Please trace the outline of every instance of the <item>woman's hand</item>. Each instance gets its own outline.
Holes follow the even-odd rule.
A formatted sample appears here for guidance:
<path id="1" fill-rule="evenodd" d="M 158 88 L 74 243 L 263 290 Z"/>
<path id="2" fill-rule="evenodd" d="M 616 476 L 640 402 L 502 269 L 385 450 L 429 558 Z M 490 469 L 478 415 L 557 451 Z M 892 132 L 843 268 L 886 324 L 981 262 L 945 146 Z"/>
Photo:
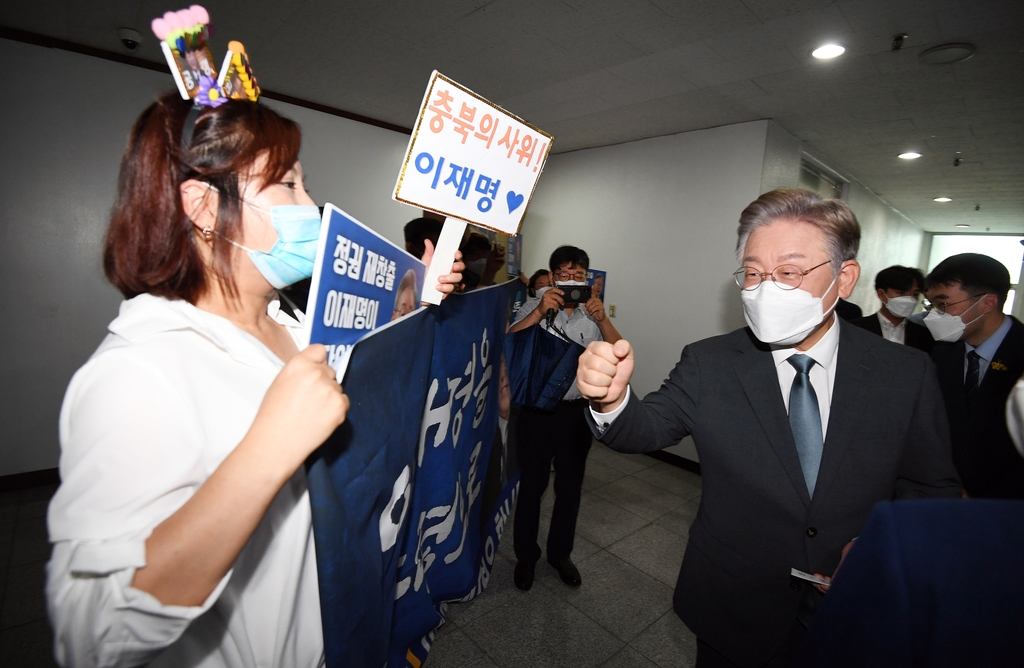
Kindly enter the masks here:
<path id="1" fill-rule="evenodd" d="M 456 250 L 455 257 L 450 273 L 438 277 L 438 283 L 434 288 L 445 296 L 452 293 L 462 281 L 462 272 L 465 268 L 465 264 L 461 260 L 462 256 L 461 251 Z M 433 258 L 434 250 L 434 245 L 430 239 L 424 239 L 425 251 L 421 260 L 428 268 Z"/>
<path id="2" fill-rule="evenodd" d="M 250 431 L 260 436 L 260 440 L 273 446 L 275 452 L 286 458 L 291 469 L 288 473 L 289 477 L 311 452 L 321 445 L 345 419 L 349 405 L 349 400 L 336 380 L 336 373 L 327 363 L 326 348 L 319 344 L 312 344 L 295 356 L 285 365 L 267 391 Z"/>

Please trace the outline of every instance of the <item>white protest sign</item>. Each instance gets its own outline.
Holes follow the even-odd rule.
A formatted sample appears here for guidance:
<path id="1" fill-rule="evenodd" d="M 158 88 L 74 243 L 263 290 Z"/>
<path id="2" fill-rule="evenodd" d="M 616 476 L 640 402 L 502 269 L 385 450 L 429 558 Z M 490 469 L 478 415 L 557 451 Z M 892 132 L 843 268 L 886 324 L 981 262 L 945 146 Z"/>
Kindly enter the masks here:
<path id="1" fill-rule="evenodd" d="M 510 235 L 516 235 L 551 148 L 552 136 L 534 127 L 434 70 L 431 75 L 393 196 L 395 200 Z"/>

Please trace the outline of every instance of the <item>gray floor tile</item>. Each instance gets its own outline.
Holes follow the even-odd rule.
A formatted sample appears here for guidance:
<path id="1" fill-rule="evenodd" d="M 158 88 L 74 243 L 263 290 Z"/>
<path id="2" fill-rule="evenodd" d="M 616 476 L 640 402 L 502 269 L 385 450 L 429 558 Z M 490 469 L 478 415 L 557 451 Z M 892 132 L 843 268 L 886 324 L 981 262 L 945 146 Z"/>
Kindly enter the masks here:
<path id="1" fill-rule="evenodd" d="M 442 637 L 436 637 L 424 664 L 425 668 L 457 668 L 478 667 L 483 668 L 496 666 L 497 665 L 460 630 L 456 630 Z"/>
<path id="2" fill-rule="evenodd" d="M 700 476 L 681 468 L 662 462 L 658 462 L 653 466 L 634 473 L 635 477 L 686 499 L 692 499 L 700 495 L 702 489 Z"/>
<path id="3" fill-rule="evenodd" d="M 472 600 L 464 603 L 448 603 L 447 617 L 460 628 L 470 622 L 509 602 L 522 593 L 513 586 L 513 569 L 514 561 L 511 562 L 499 553 L 497 556 L 485 591 Z"/>
<path id="4" fill-rule="evenodd" d="M 603 664 L 603 668 L 657 668 L 657 664 L 653 663 L 647 659 L 639 652 L 631 647 L 627 646 L 606 662 Z"/>
<path id="5" fill-rule="evenodd" d="M 659 581 L 671 587 L 675 585 L 687 542 L 686 538 L 661 527 L 652 524 L 643 528 L 627 537 L 606 548 L 611 553 Z"/>
<path id="6" fill-rule="evenodd" d="M 11 566 L 49 559 L 51 549 L 48 539 L 46 516 L 36 517 L 20 518 L 15 526 L 14 537 L 11 552 L 10 562 Z"/>
<path id="7" fill-rule="evenodd" d="M 628 642 L 660 618 L 672 605 L 672 589 L 604 550 L 578 563 L 583 582 L 579 588 L 569 588 L 559 581 L 550 586 L 553 592 L 608 630 L 621 640 Z"/>
<path id="8" fill-rule="evenodd" d="M 633 648 L 662 668 L 694 668 L 696 657 L 696 639 L 692 632 L 687 628 L 673 611 L 670 611 L 629 644 Z"/>
<path id="9" fill-rule="evenodd" d="M 460 629 L 498 665 L 517 668 L 525 666 L 538 667 L 589 667 L 602 664 L 622 648 L 624 643 L 545 587 L 535 587 L 512 604 L 502 606 L 467 624 L 460 624 Z"/>
<path id="10" fill-rule="evenodd" d="M 598 546 L 605 547 L 631 534 L 650 522 L 608 501 L 597 496 L 592 492 L 583 494 L 577 526 L 577 533 Z"/>
<path id="11" fill-rule="evenodd" d="M 56 667 L 56 663 L 53 657 L 53 638 L 49 623 L 45 620 L 40 620 L 32 623 L 0 631 L 0 654 L 5 668 L 43 668 Z"/>
<path id="12" fill-rule="evenodd" d="M 625 454 L 614 451 L 602 444 L 595 442 L 590 451 L 588 461 L 595 461 L 623 473 L 631 474 L 650 467 L 658 461 L 644 455 L 636 454 Z"/>
<path id="13" fill-rule="evenodd" d="M 2 610 L 0 610 L 0 629 L 6 629 L 46 619 L 45 593 L 45 562 L 37 562 L 8 567 Z"/>
<path id="14" fill-rule="evenodd" d="M 699 506 L 698 504 L 692 501 L 687 501 L 676 509 L 669 512 L 655 520 L 654 524 L 673 532 L 684 537 L 688 537 L 690 528 L 696 516 Z"/>
<path id="15" fill-rule="evenodd" d="M 587 463 L 582 489 L 586 492 L 597 488 L 625 477 L 627 474 L 614 468 L 610 467 L 595 460 L 589 460 Z"/>
<path id="16" fill-rule="evenodd" d="M 647 520 L 654 520 L 669 511 L 680 507 L 685 503 L 685 499 L 639 479 L 633 476 L 628 476 L 595 490 L 592 494 L 611 502 L 628 511 Z"/>

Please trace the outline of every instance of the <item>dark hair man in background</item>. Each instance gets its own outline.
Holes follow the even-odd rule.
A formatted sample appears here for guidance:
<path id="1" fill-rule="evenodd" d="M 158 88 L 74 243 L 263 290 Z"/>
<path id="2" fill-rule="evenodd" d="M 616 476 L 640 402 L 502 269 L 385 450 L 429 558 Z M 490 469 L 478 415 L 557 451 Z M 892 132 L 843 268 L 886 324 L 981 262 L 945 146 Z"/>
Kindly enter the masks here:
<path id="1" fill-rule="evenodd" d="M 407 251 L 418 259 L 423 257 L 425 250 L 425 240 L 429 239 L 435 248 L 443 226 L 443 222 L 433 218 L 421 217 L 410 221 L 404 227 L 405 246 Z"/>
<path id="2" fill-rule="evenodd" d="M 934 307 L 924 322 L 938 343 L 932 353 L 949 418 L 954 461 L 968 495 L 975 497 L 1024 499 L 1024 462 L 1017 453 L 1007 429 L 1005 410 L 1008 395 L 1024 371 L 1024 324 L 1001 312 L 1010 286 L 1009 272 L 999 261 L 981 254 L 965 253 L 944 259 L 929 275 L 927 296 Z"/>
<path id="3" fill-rule="evenodd" d="M 552 282 L 550 270 L 545 269 L 539 269 L 530 278 L 528 284 L 528 293 L 530 297 L 537 297 L 537 291 L 543 288 L 551 286 Z"/>
<path id="4" fill-rule="evenodd" d="M 852 323 L 895 343 L 903 344 L 930 354 L 935 342 L 927 328 L 907 320 L 917 306 L 919 296 L 925 285 L 924 277 L 921 271 L 915 268 L 896 265 L 882 270 L 876 276 L 874 285 L 878 298 L 883 302 L 880 310 L 875 314 L 851 320 Z"/>
<path id="5" fill-rule="evenodd" d="M 646 452 L 668 447 L 692 434 L 702 465 L 703 494 L 691 529 L 673 600 L 676 613 L 697 636 L 697 668 L 717 666 L 784 666 L 813 618 L 824 591 L 790 575 L 791 570 L 833 574 L 877 502 L 897 498 L 960 496 L 960 488 L 950 454 L 948 427 L 932 363 L 920 353 L 889 343 L 833 316 L 834 304 L 853 290 L 860 272 L 856 257 L 860 239 L 859 223 L 844 201 L 823 199 L 807 190 L 781 189 L 763 194 L 740 215 L 736 256 L 742 266 L 735 274 L 749 327 L 688 345 L 661 388 L 640 400 L 627 386 L 635 363 L 630 343 L 592 343 L 580 358 L 577 382 L 583 396 L 592 400 L 587 414 L 599 439 L 621 452 Z"/>
<path id="6" fill-rule="evenodd" d="M 570 558 L 572 550 L 587 456 L 592 443 L 592 436 L 584 413 L 587 403 L 574 382 L 553 413 L 523 406 L 519 413 L 516 436 L 520 471 L 520 486 L 514 521 L 513 545 L 517 560 L 514 573 L 515 586 L 522 590 L 529 590 L 533 584 L 535 567 L 541 556 L 538 537 L 541 498 L 547 487 L 553 461 L 555 501 L 546 545 L 547 561 L 558 571 L 562 581 L 571 586 L 580 586 L 582 577 Z M 561 334 L 584 346 L 595 341 L 617 342 L 621 337 L 606 315 L 602 302 L 593 297 L 584 304 L 565 303 L 563 291 L 557 286 L 568 282 L 584 285 L 590 257 L 582 249 L 571 246 L 561 246 L 552 253 L 549 263 L 556 286 L 541 289 L 519 309 L 509 332 L 515 332 L 536 326 Z"/>

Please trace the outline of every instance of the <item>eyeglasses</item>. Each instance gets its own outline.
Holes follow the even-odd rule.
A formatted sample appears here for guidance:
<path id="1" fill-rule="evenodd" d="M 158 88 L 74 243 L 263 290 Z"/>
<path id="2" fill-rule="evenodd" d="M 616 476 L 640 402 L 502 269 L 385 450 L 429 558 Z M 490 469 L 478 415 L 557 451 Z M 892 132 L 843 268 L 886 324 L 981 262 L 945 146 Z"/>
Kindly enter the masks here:
<path id="1" fill-rule="evenodd" d="M 760 272 L 750 267 L 742 267 L 733 273 L 734 280 L 741 289 L 747 291 L 760 287 L 761 283 L 769 277 L 781 288 L 787 290 L 797 289 L 801 284 L 804 277 L 814 270 L 832 262 L 828 260 L 807 270 L 803 270 L 794 265 L 782 265 L 776 268 L 771 272 Z"/>
<path id="2" fill-rule="evenodd" d="M 970 296 L 967 298 L 954 302 L 932 302 L 925 299 L 924 306 L 925 310 L 933 310 L 945 314 L 948 307 L 968 301 L 972 299 L 977 299 L 984 296 L 985 293 L 977 295 Z"/>
<path id="3" fill-rule="evenodd" d="M 574 271 L 570 270 L 566 271 L 561 270 L 554 272 L 555 279 L 561 281 L 570 281 L 568 280 L 582 281 L 586 279 L 586 269 L 579 269 Z"/>

